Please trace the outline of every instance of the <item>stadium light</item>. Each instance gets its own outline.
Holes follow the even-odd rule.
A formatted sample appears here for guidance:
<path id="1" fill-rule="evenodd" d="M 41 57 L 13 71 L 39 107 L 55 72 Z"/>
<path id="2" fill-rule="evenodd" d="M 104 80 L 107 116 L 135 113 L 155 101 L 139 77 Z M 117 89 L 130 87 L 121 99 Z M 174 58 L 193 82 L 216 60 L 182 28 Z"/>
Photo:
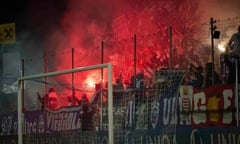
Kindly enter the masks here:
<path id="1" fill-rule="evenodd" d="M 226 47 L 222 44 L 218 44 L 218 50 L 222 53 L 226 52 Z"/>
<path id="2" fill-rule="evenodd" d="M 214 65 L 215 65 L 214 60 L 214 39 L 218 39 L 220 35 L 220 31 L 216 31 L 217 28 L 215 24 L 216 23 L 216 19 L 215 21 L 211 16 L 210 20 L 210 24 L 211 28 L 210 26 L 211 34 L 211 42 L 212 56 L 212 76 L 214 76 L 214 68 L 215 70 Z M 212 85 L 214 85 L 215 81 L 214 83 L 214 79 L 212 79 Z"/>

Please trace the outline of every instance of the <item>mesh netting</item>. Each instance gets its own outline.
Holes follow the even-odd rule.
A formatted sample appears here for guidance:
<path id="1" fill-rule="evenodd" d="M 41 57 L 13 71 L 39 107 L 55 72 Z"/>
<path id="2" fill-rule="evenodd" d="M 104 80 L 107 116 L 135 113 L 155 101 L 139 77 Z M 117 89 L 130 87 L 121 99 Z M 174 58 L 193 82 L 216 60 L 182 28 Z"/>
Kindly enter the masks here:
<path id="1" fill-rule="evenodd" d="M 56 76 L 49 78 L 47 83 L 40 79 L 30 80 L 24 81 L 27 85 L 25 89 L 25 99 L 32 98 L 33 96 L 35 104 L 31 106 L 29 102 L 25 102 L 25 109 L 27 110 L 24 115 L 25 118 L 23 128 L 25 143 L 45 143 L 47 142 L 81 144 L 104 143 L 108 143 L 108 129 L 109 123 L 108 118 L 107 91 L 106 87 L 101 88 L 101 84 L 96 84 L 93 89 L 86 89 L 83 83 L 74 82 L 74 93 L 79 101 L 73 103 L 72 95 L 73 93 L 71 85 L 64 83 L 65 77 L 72 77 L 72 74 L 64 74 L 66 75 Z M 152 79 L 148 81 L 140 73 L 136 77 L 136 87 L 124 87 L 116 81 L 113 85 L 113 101 L 114 143 L 147 143 L 150 138 L 144 135 L 159 135 L 162 139 L 156 140 L 161 142 L 168 141 L 174 141 L 176 137 L 176 130 L 177 120 L 176 116 L 177 108 L 177 102 L 179 90 L 184 73 L 183 71 L 176 70 L 172 71 L 168 70 L 160 70 L 162 71 L 157 71 Z M 57 107 L 50 107 L 46 108 L 42 107 L 39 98 L 44 96 L 46 86 L 51 89 L 48 94 L 52 92 L 52 88 L 54 87 L 59 101 Z M 84 95 L 86 94 L 89 101 L 88 105 L 84 105 Z M 147 130 L 157 131 L 153 134 L 150 134 Z M 75 73 L 74 77 L 77 78 L 78 73 Z M 86 72 L 80 72 L 82 76 Z M 36 94 L 40 91 L 40 95 Z M 167 141 L 164 137 L 168 137 Z M 99 98 L 102 97 L 102 102 Z"/>

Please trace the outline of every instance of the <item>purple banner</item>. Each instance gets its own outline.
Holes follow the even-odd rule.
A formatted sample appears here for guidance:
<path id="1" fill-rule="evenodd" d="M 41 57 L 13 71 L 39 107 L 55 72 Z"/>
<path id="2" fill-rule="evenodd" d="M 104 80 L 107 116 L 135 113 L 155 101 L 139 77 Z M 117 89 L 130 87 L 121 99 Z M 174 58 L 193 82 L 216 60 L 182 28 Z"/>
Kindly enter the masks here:
<path id="1" fill-rule="evenodd" d="M 28 111 L 23 114 L 23 133 L 26 134 L 35 134 L 53 132 L 55 132 L 77 130 L 81 129 L 81 107 L 65 107 L 55 111 L 43 111 L 43 112 L 38 110 L 34 111 Z M 17 112 L 6 115 L 1 115 L 0 118 L 0 122 L 2 129 L 0 135 L 9 135 L 16 134 L 17 132 Z"/>

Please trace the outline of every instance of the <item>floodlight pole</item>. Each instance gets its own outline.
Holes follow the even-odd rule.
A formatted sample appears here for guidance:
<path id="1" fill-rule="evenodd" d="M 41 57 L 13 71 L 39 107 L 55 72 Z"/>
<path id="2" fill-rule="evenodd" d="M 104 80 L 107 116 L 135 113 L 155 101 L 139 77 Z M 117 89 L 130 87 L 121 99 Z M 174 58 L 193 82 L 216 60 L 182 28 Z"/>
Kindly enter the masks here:
<path id="1" fill-rule="evenodd" d="M 23 120 L 22 109 L 22 84 L 23 80 L 18 80 L 18 98 L 17 96 L 18 102 L 18 144 L 22 144 L 23 142 L 23 131 L 22 133 L 23 128 L 22 124 Z"/>
<path id="2" fill-rule="evenodd" d="M 137 81 L 136 78 L 137 80 L 136 73 L 137 73 L 136 71 L 136 67 L 137 55 L 136 57 L 137 53 L 136 55 L 137 51 L 136 52 L 137 45 L 137 41 L 136 34 L 134 34 L 134 76 L 133 87 L 134 95 L 136 95 L 136 85 Z M 136 106 L 135 109 L 136 111 Z"/>
<path id="3" fill-rule="evenodd" d="M 102 115 L 103 100 L 103 68 L 101 68 L 101 76 L 100 91 L 100 106 L 101 110 L 100 115 L 100 129 L 102 130 L 103 115 L 102 117 L 103 113 Z M 101 45 L 101 64 L 103 64 L 104 60 L 104 43 L 102 40 Z"/>
<path id="4" fill-rule="evenodd" d="M 173 50 L 172 45 L 172 27 L 170 27 L 169 29 L 169 33 L 170 37 L 169 35 L 170 41 L 170 54 L 169 61 L 170 59 L 169 65 L 169 69 L 172 70 L 172 48 Z"/>
<path id="5" fill-rule="evenodd" d="M 214 72 L 215 71 L 214 68 L 215 70 L 214 66 L 215 68 L 214 64 L 215 66 L 214 59 L 214 31 L 216 28 L 216 26 L 214 26 L 214 22 L 215 24 L 216 22 L 217 21 L 212 19 L 214 18 L 210 18 L 210 22 L 211 28 L 210 27 L 211 31 L 211 42 L 212 56 L 212 85 L 214 85 Z"/>
<path id="6" fill-rule="evenodd" d="M 47 73 L 47 55 L 45 51 L 44 54 L 44 73 Z M 48 90 L 47 81 L 47 77 L 44 77 L 45 87 L 45 96 L 48 92 L 48 91 L 47 88 Z"/>
<path id="7" fill-rule="evenodd" d="M 74 93 L 75 89 L 74 84 L 74 71 L 72 74 L 72 101 L 71 102 L 73 106 L 74 104 Z M 74 48 L 72 48 L 72 69 L 74 69 Z"/>
<path id="8" fill-rule="evenodd" d="M 21 95 L 22 101 L 22 112 L 24 112 L 25 105 L 24 102 L 24 92 L 25 94 L 24 87 L 24 81 L 22 81 L 22 97 Z M 22 61 L 22 74 L 21 74 L 23 78 L 25 74 L 25 68 L 24 64 L 25 62 L 23 58 Z"/>
<path id="9" fill-rule="evenodd" d="M 135 90 L 136 86 L 136 34 L 134 34 L 134 86 L 133 84 Z"/>
<path id="10" fill-rule="evenodd" d="M 103 64 L 104 60 L 104 42 L 102 40 L 101 45 L 101 64 Z M 101 80 L 103 80 L 103 69 L 101 69 Z"/>
<path id="11" fill-rule="evenodd" d="M 236 75 L 235 82 L 235 100 L 236 114 L 236 123 L 238 128 L 239 124 L 239 91 L 238 88 L 239 90 L 238 81 L 238 76 L 239 78 L 238 74 L 239 68 L 238 66 L 239 62 L 238 58 L 235 58 L 235 62 L 236 72 L 235 77 Z"/>

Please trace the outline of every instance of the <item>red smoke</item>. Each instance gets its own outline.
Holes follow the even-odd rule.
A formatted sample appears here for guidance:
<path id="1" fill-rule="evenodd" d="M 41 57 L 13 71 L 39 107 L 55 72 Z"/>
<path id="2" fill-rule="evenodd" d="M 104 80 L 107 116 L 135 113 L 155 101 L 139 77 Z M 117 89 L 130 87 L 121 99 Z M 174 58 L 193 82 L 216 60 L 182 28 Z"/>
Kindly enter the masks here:
<path id="1" fill-rule="evenodd" d="M 50 53 L 54 52 L 54 57 L 49 56 L 48 65 L 48 71 L 62 70 L 72 68 L 72 63 L 71 48 L 74 48 L 74 67 L 79 67 L 93 65 L 101 63 L 101 42 L 104 41 L 104 63 L 113 63 L 113 74 L 114 80 L 122 74 L 123 81 L 129 81 L 134 71 L 134 42 L 133 37 L 136 33 L 137 62 L 137 72 L 143 71 L 147 77 L 151 77 L 155 70 L 163 68 L 169 67 L 170 39 L 169 31 L 170 25 L 172 28 L 173 54 L 173 67 L 182 69 L 186 68 L 186 54 L 191 52 L 192 48 L 197 48 L 199 45 L 194 34 L 198 29 L 194 26 L 197 21 L 198 15 L 194 13 L 197 7 L 197 3 L 190 0 L 183 0 L 163 1 L 153 0 L 149 1 L 141 0 L 123 1 L 119 0 L 115 1 L 108 0 L 88 1 L 70 0 L 56 25 L 51 26 L 48 34 L 45 39 L 44 47 L 46 51 Z M 90 79 L 94 79 L 96 82 L 100 82 L 101 77 L 100 72 L 96 71 L 82 74 L 76 74 L 74 82 L 86 82 Z M 70 74 L 69 77 L 62 78 L 60 81 L 71 86 L 72 80 Z M 194 56 L 196 63 L 200 63 L 201 59 Z"/>
<path id="2" fill-rule="evenodd" d="M 147 3 L 143 1 L 138 1 L 136 4 L 119 2 L 102 0 L 103 1 L 93 2 L 71 1 L 68 5 L 67 9 L 61 21 L 61 27 L 66 39 L 64 46 L 65 48 L 73 47 L 79 55 L 75 57 L 76 67 L 97 64 L 101 63 L 101 41 L 104 41 L 104 63 L 111 62 L 114 66 L 114 76 L 115 78 L 122 74 L 125 80 L 129 80 L 131 75 L 133 75 L 134 57 L 134 46 L 133 35 L 136 34 L 137 38 L 137 71 L 143 71 L 149 76 L 154 70 L 169 66 L 169 52 L 170 46 L 169 37 L 169 27 L 172 26 L 174 46 L 174 65 L 177 65 L 178 55 L 182 55 L 189 48 L 184 45 L 184 41 L 193 39 L 192 35 L 187 35 L 187 31 L 192 31 L 193 24 L 195 17 L 189 15 L 189 13 L 194 14 L 194 10 L 196 6 L 194 2 L 189 3 L 167 2 L 152 1 Z M 63 69 L 71 63 L 71 59 L 61 58 L 61 54 L 60 57 L 56 57 L 57 61 L 61 63 L 57 69 Z M 61 44 L 56 50 L 65 50 Z"/>
<path id="3" fill-rule="evenodd" d="M 39 25 L 45 29 L 36 31 L 44 36 L 44 48 L 47 53 L 47 71 L 52 71 L 68 69 L 72 68 L 72 47 L 74 50 L 74 67 L 79 67 L 93 65 L 101 63 L 101 43 L 104 42 L 103 58 L 105 63 L 113 63 L 113 81 L 121 75 L 124 81 L 129 81 L 134 71 L 134 41 L 133 36 L 136 35 L 136 66 L 137 72 L 143 72 L 147 77 L 151 77 L 155 70 L 169 67 L 170 40 L 169 29 L 172 26 L 173 56 L 173 66 L 177 68 L 185 68 L 187 62 L 185 57 L 187 52 L 195 45 L 189 47 L 190 42 L 195 41 L 193 35 L 188 35 L 196 30 L 193 24 L 197 22 L 198 16 L 194 13 L 198 3 L 189 0 L 173 1 L 165 1 L 153 0 L 149 1 L 139 0 L 119 0 L 113 1 L 109 0 L 87 1 L 71 0 L 64 6 L 64 11 L 59 14 L 57 9 L 51 9 L 50 5 L 42 6 L 38 6 L 42 9 L 46 9 L 46 12 L 37 13 L 38 19 L 33 17 L 35 25 L 49 21 L 51 23 Z M 100 71 L 93 71 L 85 73 L 76 73 L 74 79 L 74 84 L 76 89 L 88 89 L 88 85 L 89 81 L 95 81 L 95 83 L 99 83 L 101 79 L 101 75 Z M 71 74 L 66 77 L 62 76 L 57 79 L 58 83 L 64 84 L 67 88 L 71 89 L 72 81 Z M 54 14 L 52 18 L 48 17 L 49 11 Z M 79 83 L 85 83 L 84 88 L 79 86 Z M 104 75 L 104 80 L 107 81 L 106 76 L 106 71 Z"/>

